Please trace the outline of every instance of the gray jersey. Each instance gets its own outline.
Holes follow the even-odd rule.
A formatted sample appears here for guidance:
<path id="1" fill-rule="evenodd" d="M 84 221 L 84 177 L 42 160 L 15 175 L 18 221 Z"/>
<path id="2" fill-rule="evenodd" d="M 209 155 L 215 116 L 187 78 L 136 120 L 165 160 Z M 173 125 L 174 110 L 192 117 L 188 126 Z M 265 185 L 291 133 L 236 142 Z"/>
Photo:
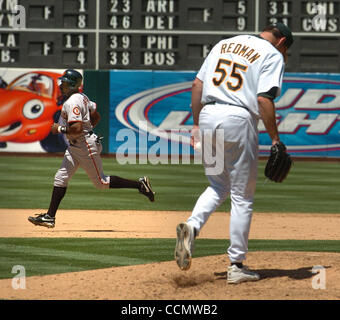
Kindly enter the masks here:
<path id="1" fill-rule="evenodd" d="M 90 121 L 90 112 L 96 110 L 96 103 L 90 101 L 88 97 L 85 94 L 77 93 L 69 97 L 64 103 L 61 112 L 61 118 L 64 122 L 64 125 L 68 126 L 74 122 L 83 122 L 83 132 L 77 135 L 71 135 L 67 134 L 67 137 L 69 140 L 79 138 L 77 137 L 83 136 L 92 130 L 93 128 Z"/>

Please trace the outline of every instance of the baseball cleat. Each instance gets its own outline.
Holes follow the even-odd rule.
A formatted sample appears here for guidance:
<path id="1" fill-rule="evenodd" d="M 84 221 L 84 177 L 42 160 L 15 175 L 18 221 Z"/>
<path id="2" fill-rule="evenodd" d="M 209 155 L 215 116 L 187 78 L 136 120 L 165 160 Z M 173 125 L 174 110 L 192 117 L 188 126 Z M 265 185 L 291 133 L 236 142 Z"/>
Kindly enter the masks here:
<path id="1" fill-rule="evenodd" d="M 235 265 L 233 265 L 228 267 L 227 278 L 227 282 L 230 284 L 237 284 L 242 282 L 251 281 L 256 281 L 260 279 L 260 278 L 259 274 L 249 270 L 245 265 L 241 268 L 240 268 Z"/>
<path id="2" fill-rule="evenodd" d="M 41 214 L 37 214 L 36 217 L 29 216 L 28 221 L 29 221 L 35 225 L 43 226 L 49 228 L 54 228 L 55 226 L 55 219 L 54 217 L 50 217 L 47 213 L 43 213 Z"/>
<path id="3" fill-rule="evenodd" d="M 177 225 L 176 231 L 177 233 L 177 238 L 175 250 L 175 259 L 177 264 L 181 270 L 187 270 L 191 267 L 192 254 L 194 246 L 194 230 L 192 226 L 185 222 Z"/>
<path id="4" fill-rule="evenodd" d="M 139 179 L 140 186 L 139 191 L 141 193 L 147 197 L 148 197 L 151 202 L 155 201 L 154 200 L 154 194 L 155 194 L 152 190 L 149 178 L 145 176 Z"/>

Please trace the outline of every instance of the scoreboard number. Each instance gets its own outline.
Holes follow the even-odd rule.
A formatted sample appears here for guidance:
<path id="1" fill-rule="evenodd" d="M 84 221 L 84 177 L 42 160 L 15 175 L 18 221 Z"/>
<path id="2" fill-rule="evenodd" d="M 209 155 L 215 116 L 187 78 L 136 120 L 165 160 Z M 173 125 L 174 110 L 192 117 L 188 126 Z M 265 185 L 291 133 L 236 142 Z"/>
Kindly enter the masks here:
<path id="1" fill-rule="evenodd" d="M 290 27 L 296 40 L 288 53 L 289 57 L 285 71 L 304 72 L 340 72 L 340 52 L 339 47 L 340 27 L 340 0 L 213 0 L 85 0 L 0 0 L 0 59 L 1 67 L 22 67 L 108 69 L 198 70 L 211 49 L 219 40 L 241 34 L 258 35 L 268 23 L 283 22 Z M 19 19 L 17 5 L 25 15 Z M 25 23 L 24 29 L 17 24 L 19 20 Z"/>

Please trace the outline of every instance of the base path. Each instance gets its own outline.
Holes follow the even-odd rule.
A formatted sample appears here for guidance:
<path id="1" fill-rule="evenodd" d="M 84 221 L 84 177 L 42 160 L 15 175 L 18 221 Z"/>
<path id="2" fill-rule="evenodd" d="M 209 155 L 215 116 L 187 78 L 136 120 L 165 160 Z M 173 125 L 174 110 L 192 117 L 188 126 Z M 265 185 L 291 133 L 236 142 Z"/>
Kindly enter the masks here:
<path id="1" fill-rule="evenodd" d="M 184 221 L 190 216 L 190 212 L 172 211 L 121 211 L 99 210 L 59 210 L 56 217 L 56 227 L 52 229 L 36 226 L 27 221 L 27 217 L 44 212 L 44 209 L 0 209 L 0 237 L 84 237 L 107 238 L 174 238 L 176 234 L 175 230 L 178 223 Z M 279 213 L 253 213 L 249 239 L 282 239 L 311 240 L 340 240 L 340 214 L 311 214 L 289 213 L 285 214 Z M 224 239 L 229 239 L 229 223 L 230 217 L 229 213 L 215 212 L 201 231 L 199 238 Z"/>
<path id="2" fill-rule="evenodd" d="M 179 270 L 174 261 L 134 266 L 114 267 L 105 269 L 32 277 L 26 279 L 27 288 L 23 290 L 14 290 L 11 285 L 12 279 L 0 280 L 0 299 L 83 299 L 87 300 L 104 299 L 117 299 L 132 300 L 137 299 L 160 300 L 186 299 L 199 300 L 266 299 L 282 300 L 321 299 L 340 299 L 340 253 L 304 252 L 259 252 L 248 252 L 246 264 L 261 275 L 261 281 L 231 285 L 226 284 L 226 269 L 229 263 L 226 255 L 222 255 L 199 258 L 194 258 L 191 269 L 185 272 Z M 92 211 L 60 210 L 57 215 L 56 226 L 53 230 L 35 226 L 26 221 L 28 216 L 43 212 L 43 210 L 22 210 L 0 209 L 0 237 L 73 237 L 138 238 L 175 238 L 175 226 L 188 218 L 190 212 L 140 211 Z M 293 214 L 254 213 L 251 228 L 250 239 L 340 240 L 340 214 Z M 229 214 L 216 212 L 211 217 L 198 238 L 228 239 L 229 225 Z M 318 275 L 325 280 L 325 284 L 320 283 Z M 322 271 L 315 268 L 322 265 Z"/>

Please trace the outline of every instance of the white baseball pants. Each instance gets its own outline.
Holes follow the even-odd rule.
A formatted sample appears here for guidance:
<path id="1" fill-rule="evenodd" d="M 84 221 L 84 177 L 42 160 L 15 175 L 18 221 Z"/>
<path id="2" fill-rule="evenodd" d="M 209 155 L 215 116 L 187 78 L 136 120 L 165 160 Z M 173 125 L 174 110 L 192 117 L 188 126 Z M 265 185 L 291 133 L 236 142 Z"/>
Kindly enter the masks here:
<path id="1" fill-rule="evenodd" d="M 231 204 L 229 234 L 230 232 L 230 245 L 227 252 L 231 262 L 241 262 L 246 259 L 246 254 L 248 250 L 248 240 L 253 208 L 253 202 L 256 185 L 258 161 L 258 139 L 257 120 L 246 109 L 236 106 L 221 104 L 207 105 L 200 112 L 199 122 L 202 138 L 202 148 L 205 173 L 209 181 L 210 185 L 201 195 L 197 201 L 191 216 L 187 221 L 191 225 L 199 232 L 207 221 L 210 216 L 226 199 L 230 194 Z M 205 160 L 211 157 L 210 148 L 216 155 L 216 168 L 215 173 L 211 165 L 207 164 Z"/>

